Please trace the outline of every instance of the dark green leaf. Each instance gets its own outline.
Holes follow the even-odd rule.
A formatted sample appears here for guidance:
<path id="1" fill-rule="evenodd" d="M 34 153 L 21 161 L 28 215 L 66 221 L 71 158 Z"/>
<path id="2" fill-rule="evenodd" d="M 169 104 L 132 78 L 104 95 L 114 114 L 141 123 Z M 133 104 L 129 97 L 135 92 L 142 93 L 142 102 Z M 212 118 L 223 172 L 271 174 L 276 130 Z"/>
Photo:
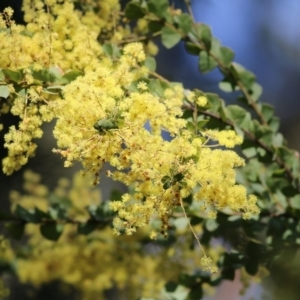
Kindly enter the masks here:
<path id="1" fill-rule="evenodd" d="M 162 40 L 162 44 L 168 49 L 169 49 L 175 46 L 181 39 L 181 35 L 175 30 L 165 26 L 162 28 L 162 32 L 161 36 Z"/>
<path id="2" fill-rule="evenodd" d="M 193 28 L 192 29 L 193 34 L 197 37 L 196 38 L 204 43 L 207 52 L 208 51 L 209 51 L 211 47 L 212 35 L 210 27 L 202 23 L 200 24 L 195 24 Z"/>
<path id="3" fill-rule="evenodd" d="M 189 118 L 193 118 L 193 111 L 191 110 L 184 110 L 184 112 L 182 118 L 186 120 L 191 119 Z"/>
<path id="4" fill-rule="evenodd" d="M 190 42 L 185 42 L 185 48 L 186 50 L 189 54 L 198 56 L 201 50 L 198 48 L 200 47 L 195 44 Z"/>
<path id="5" fill-rule="evenodd" d="M 198 284 L 197 287 L 193 287 L 189 293 L 188 295 L 188 299 L 193 300 L 198 300 L 202 299 L 203 295 L 203 293 L 202 288 L 200 284 Z"/>
<path id="6" fill-rule="evenodd" d="M 56 220 L 61 219 L 65 219 L 67 215 L 67 211 L 65 206 L 59 203 L 53 203 L 49 208 L 49 215 L 52 219 Z"/>
<path id="7" fill-rule="evenodd" d="M 174 175 L 174 177 L 173 177 L 176 182 L 180 182 L 184 177 L 185 176 L 181 173 L 176 173 L 178 174 Z"/>
<path id="8" fill-rule="evenodd" d="M 8 87 L 5 85 L 1 85 L 0 88 L 0 97 L 5 98 L 7 98 L 8 97 L 10 93 Z"/>
<path id="9" fill-rule="evenodd" d="M 51 82 L 52 83 L 53 83 L 60 80 L 61 78 L 61 74 L 58 70 L 54 71 L 54 69 L 42 69 L 42 70 L 35 71 L 37 70 L 32 70 L 32 75 L 34 79 L 47 83 Z"/>
<path id="10" fill-rule="evenodd" d="M 195 282 L 196 278 L 194 276 L 186 274 L 180 274 L 179 279 L 179 284 L 180 284 L 187 287 L 191 287 Z"/>
<path id="11" fill-rule="evenodd" d="M 167 292 L 171 292 L 171 293 L 175 291 L 178 285 L 176 282 L 171 281 L 169 282 L 166 284 L 165 283 L 165 288 Z"/>
<path id="12" fill-rule="evenodd" d="M 250 114 L 246 110 L 241 107 L 237 105 L 228 105 L 226 108 L 227 114 L 227 118 L 228 116 L 229 120 L 234 121 L 235 124 L 242 129 L 244 129 L 248 130 L 251 128 L 252 124 L 251 118 Z"/>
<path id="13" fill-rule="evenodd" d="M 281 190 L 283 194 L 287 197 L 293 197 L 299 194 L 298 190 L 293 187 L 293 186 L 290 185 L 285 187 Z"/>
<path id="14" fill-rule="evenodd" d="M 117 201 L 122 200 L 122 195 L 124 194 L 120 191 L 115 189 L 113 189 L 110 194 L 110 199 L 108 200 L 113 201 Z"/>
<path id="15" fill-rule="evenodd" d="M 22 237 L 24 233 L 25 225 L 25 223 L 21 222 L 11 222 L 6 224 L 6 228 L 8 232 L 9 235 L 13 238 L 17 240 L 20 240 Z"/>
<path id="16" fill-rule="evenodd" d="M 80 234 L 87 235 L 94 231 L 97 227 L 97 223 L 95 222 L 89 221 L 85 223 L 79 223 L 78 226 L 78 233 Z"/>
<path id="17" fill-rule="evenodd" d="M 75 80 L 77 77 L 82 76 L 83 76 L 83 73 L 81 71 L 77 70 L 74 70 L 70 71 L 66 73 L 62 76 L 61 81 L 66 84 L 67 84 Z"/>
<path id="18" fill-rule="evenodd" d="M 186 34 L 190 31 L 193 23 L 193 21 L 190 15 L 185 13 L 183 13 L 176 18 L 176 22 L 177 22 L 180 29 Z"/>
<path id="19" fill-rule="evenodd" d="M 14 214 L 15 214 L 17 218 L 21 219 L 27 222 L 31 222 L 34 221 L 34 214 L 33 214 L 18 204 L 15 209 Z"/>
<path id="20" fill-rule="evenodd" d="M 256 79 L 255 75 L 251 72 L 246 70 L 244 71 L 239 72 L 239 76 L 241 81 L 245 87 L 249 90 L 251 90 Z"/>
<path id="21" fill-rule="evenodd" d="M 257 261 L 253 260 L 249 260 L 246 264 L 245 266 L 245 270 L 246 270 L 248 274 L 254 276 L 258 271 L 258 267 L 259 265 Z"/>
<path id="22" fill-rule="evenodd" d="M 182 199 L 184 203 L 191 204 L 193 199 L 192 195 L 190 195 L 187 197 Z"/>
<path id="23" fill-rule="evenodd" d="M 2 69 L 2 71 L 7 78 L 17 83 L 21 81 L 22 77 L 22 76 L 21 72 L 13 70 L 7 69 Z"/>
<path id="24" fill-rule="evenodd" d="M 150 0 L 148 3 L 148 10 L 152 13 L 159 17 L 160 18 L 165 18 L 165 16 L 167 12 L 169 6 L 169 2 L 166 0 Z"/>
<path id="25" fill-rule="evenodd" d="M 171 178 L 168 176 L 164 176 L 161 180 L 162 185 L 163 183 L 163 188 L 166 190 L 171 187 Z"/>
<path id="26" fill-rule="evenodd" d="M 144 16 L 145 15 L 144 11 L 138 3 L 129 2 L 126 6 L 125 9 L 125 15 L 127 19 L 131 20 L 135 20 L 140 18 Z"/>
<path id="27" fill-rule="evenodd" d="M 52 241 L 57 241 L 61 235 L 63 231 L 64 226 L 62 224 L 58 224 L 55 222 L 48 222 L 50 223 L 46 223 L 40 226 L 40 231 L 43 236 L 48 239 Z"/>
<path id="28" fill-rule="evenodd" d="M 49 214 L 44 212 L 44 211 L 41 210 L 36 207 L 35 206 L 34 215 L 36 222 L 41 222 L 46 219 L 50 219 L 51 218 Z"/>
<path id="29" fill-rule="evenodd" d="M 224 269 L 223 269 L 221 273 L 223 278 L 223 279 L 227 279 L 228 280 L 233 281 L 235 277 L 235 269 L 231 268 L 226 268 Z"/>
<path id="30" fill-rule="evenodd" d="M 241 147 L 243 154 L 248 158 L 254 157 L 257 153 L 257 147 L 256 143 L 250 140 L 246 139 L 245 139 L 242 144 Z"/>
<path id="31" fill-rule="evenodd" d="M 153 33 L 155 33 L 159 31 L 163 28 L 164 25 L 163 22 L 155 21 L 150 21 L 148 25 L 149 30 Z"/>
<path id="32" fill-rule="evenodd" d="M 199 67 L 200 71 L 204 74 L 209 72 L 214 69 L 217 65 L 217 64 L 214 59 L 209 56 L 206 51 L 201 51 L 200 55 L 199 56 Z"/>
<path id="33" fill-rule="evenodd" d="M 199 224 L 203 222 L 203 219 L 199 217 L 195 216 L 192 216 L 191 221 L 190 219 L 190 224 L 193 226 Z"/>

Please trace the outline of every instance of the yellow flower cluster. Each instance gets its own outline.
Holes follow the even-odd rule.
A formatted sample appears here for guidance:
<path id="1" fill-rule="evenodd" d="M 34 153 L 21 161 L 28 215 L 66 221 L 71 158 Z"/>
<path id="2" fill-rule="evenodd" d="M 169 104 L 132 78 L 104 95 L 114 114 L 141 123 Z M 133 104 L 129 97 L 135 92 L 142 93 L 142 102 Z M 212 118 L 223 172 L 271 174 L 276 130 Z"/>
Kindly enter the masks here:
<path id="1" fill-rule="evenodd" d="M 37 224 L 29 224 L 25 227 L 28 238 L 28 246 L 31 251 L 24 257 L 19 257 L 9 249 L 9 255 L 2 256 L 5 261 L 9 261 L 15 265 L 16 272 L 21 282 L 32 284 L 37 287 L 53 280 L 60 280 L 77 288 L 82 294 L 82 299 L 88 300 L 103 299 L 105 290 L 116 286 L 121 294 L 130 299 L 136 299 L 142 297 L 158 297 L 165 283 L 171 280 L 176 281 L 181 272 L 191 273 L 200 268 L 199 249 L 190 249 L 192 237 L 186 234 L 186 230 L 179 233 L 180 239 L 170 247 L 166 248 L 149 240 L 146 244 L 140 241 L 147 239 L 148 227 L 133 236 L 115 237 L 109 228 L 96 231 L 87 236 L 76 234 L 76 224 L 65 225 L 64 232 L 57 242 L 51 242 L 40 236 Z M 62 197 L 69 199 L 69 205 L 68 216 L 81 222 L 86 221 L 88 216 L 82 217 L 83 204 L 87 206 L 100 204 L 99 190 L 88 188 L 87 179 L 77 174 L 71 184 L 64 179 L 60 180 L 57 188 L 51 194 L 57 198 Z M 50 192 L 40 182 L 40 177 L 28 170 L 25 174 L 24 188 L 26 196 L 15 192 L 11 195 L 14 207 L 17 203 L 29 210 L 36 206 L 45 212 L 48 210 Z M 220 250 L 209 252 L 214 255 L 217 261 Z"/>
<path id="2" fill-rule="evenodd" d="M 94 184 L 98 183 L 100 170 L 106 161 L 116 169 L 107 175 L 132 187 L 132 193 L 124 195 L 121 201 L 112 202 L 110 207 L 120 215 L 114 222 L 116 235 L 124 229 L 128 235 L 157 219 L 161 221 L 161 232 L 166 233 L 174 209 L 180 205 L 184 198 L 194 194 L 194 199 L 202 202 L 210 217 L 215 217 L 215 210 L 226 208 L 243 212 L 244 218 L 248 218 L 254 213 L 258 213 L 255 196 L 247 197 L 245 188 L 235 184 L 235 168 L 243 166 L 244 162 L 235 152 L 211 148 L 210 140 L 230 149 L 243 141 L 234 131 L 204 131 L 199 134 L 190 130 L 182 117 L 183 113 L 182 107 L 185 97 L 183 89 L 180 85 L 171 85 L 156 92 L 144 63 L 146 57 L 142 43 L 131 43 L 124 46 L 120 59 L 103 56 L 102 48 L 97 39 L 97 32 L 90 30 L 87 14 L 93 14 L 93 7 L 84 14 L 75 10 L 71 0 L 24 0 L 26 26 L 15 25 L 10 19 L 12 13 L 9 9 L 2 16 L 1 26 L 7 30 L 0 30 L 0 37 L 4 42 L 0 47 L 0 59 L 0 68 L 23 69 L 24 76 L 28 88 L 24 95 L 15 92 L 11 112 L 21 118 L 19 128 L 11 127 L 5 138 L 5 146 L 8 150 L 8 157 L 3 160 L 4 173 L 10 174 L 26 163 L 28 158 L 34 154 L 35 145 L 31 139 L 42 137 L 41 123 L 56 118 L 54 133 L 58 147 L 54 151 L 66 158 L 64 166 L 69 167 L 76 161 L 81 161 L 85 171 L 94 175 Z M 62 94 L 49 95 L 44 93 L 41 83 L 36 86 L 31 72 L 50 67 L 63 74 L 70 69 L 80 69 L 84 74 L 62 88 Z M 117 1 L 100 1 L 100 6 L 109 13 L 100 30 L 115 28 L 113 24 L 119 8 Z M 198 97 L 197 104 L 204 106 L 208 100 L 204 97 Z M 169 142 L 161 136 L 166 131 L 172 138 Z"/>
<path id="3" fill-rule="evenodd" d="M 243 211 L 245 219 L 258 212 L 256 198 L 252 195 L 248 200 L 245 188 L 235 184 L 235 168 L 244 165 L 244 161 L 233 151 L 217 149 L 213 150 L 206 144 L 210 139 L 228 147 L 241 143 L 242 139 L 232 131 L 206 131 L 201 134 L 207 138 L 206 142 L 186 128 L 186 121 L 180 117 L 182 113 L 181 107 L 184 99 L 182 87 L 178 86 L 165 90 L 164 95 L 160 97 L 150 92 L 143 78 L 146 74 L 138 64 L 145 58 L 141 44 L 133 43 L 125 47 L 123 55 L 118 63 L 112 64 L 87 73 L 73 82 L 64 89 L 64 100 L 58 100 L 55 114 L 58 118 L 54 133 L 59 149 L 54 150 L 66 158 L 65 166 L 70 166 L 75 161 L 81 161 L 86 171 L 95 175 L 95 184 L 99 178 L 99 172 L 104 162 L 108 162 L 117 169 L 107 175 L 129 186 L 133 186 L 133 193 L 123 195 L 122 201 L 111 202 L 110 207 L 119 213 L 119 217 L 114 220 L 115 234 L 124 229 L 127 234 L 132 234 L 139 227 L 147 226 L 154 217 L 160 219 L 163 233 L 167 231 L 169 219 L 175 207 L 180 205 L 180 201 L 191 194 L 196 187 L 195 198 L 214 208 L 230 208 L 237 211 Z M 162 138 L 162 131 L 168 131 L 173 138 L 170 142 Z M 129 90 L 131 86 L 136 80 L 141 80 L 136 91 Z M 147 121 L 150 125 L 150 131 L 145 128 Z"/>

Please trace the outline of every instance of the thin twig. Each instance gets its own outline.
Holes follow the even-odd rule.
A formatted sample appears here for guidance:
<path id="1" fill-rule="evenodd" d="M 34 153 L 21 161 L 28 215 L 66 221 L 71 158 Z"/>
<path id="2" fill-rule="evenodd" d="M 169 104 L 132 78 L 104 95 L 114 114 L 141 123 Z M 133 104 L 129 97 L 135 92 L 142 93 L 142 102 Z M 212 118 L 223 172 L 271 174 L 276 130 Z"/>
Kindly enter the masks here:
<path id="1" fill-rule="evenodd" d="M 194 230 L 186 213 L 182 200 L 181 196 L 180 199 L 180 204 L 183 211 L 184 215 L 188 222 L 190 228 L 200 248 L 204 255 L 205 257 L 206 255 L 205 250 L 203 248 L 197 235 Z"/>
<path id="2" fill-rule="evenodd" d="M 191 4 L 190 0 L 184 0 L 185 3 L 189 14 L 193 20 L 194 24 L 195 22 L 195 21 L 193 13 L 191 8 Z"/>

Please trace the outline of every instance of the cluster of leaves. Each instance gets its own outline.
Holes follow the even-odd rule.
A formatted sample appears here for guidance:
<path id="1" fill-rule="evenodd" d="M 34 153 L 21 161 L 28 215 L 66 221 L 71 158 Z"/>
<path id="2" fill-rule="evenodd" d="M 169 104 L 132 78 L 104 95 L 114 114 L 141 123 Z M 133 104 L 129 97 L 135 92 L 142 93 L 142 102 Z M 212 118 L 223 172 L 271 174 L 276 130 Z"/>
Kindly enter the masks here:
<path id="1" fill-rule="evenodd" d="M 221 271 L 216 277 L 200 271 L 193 274 L 181 274 L 177 281 L 170 281 L 165 286 L 165 291 L 169 297 L 177 297 L 182 292 L 181 287 L 188 288 L 188 293 L 184 296 L 188 299 L 201 299 L 203 294 L 202 283 L 216 286 L 224 279 L 233 280 L 237 269 L 244 268 L 249 275 L 256 275 L 262 265 L 272 272 L 272 264 L 288 251 L 295 255 L 300 242 L 299 238 L 300 230 L 299 222 L 300 208 L 299 154 L 288 148 L 286 141 L 279 132 L 279 120 L 274 114 L 274 109 L 271 105 L 261 102 L 262 88 L 256 81 L 255 75 L 234 61 L 234 51 L 221 45 L 220 41 L 213 36 L 210 27 L 202 23 L 195 23 L 192 16 L 187 13 L 180 13 L 170 8 L 168 0 L 132 0 L 125 7 L 125 16 L 129 21 L 143 20 L 147 22 L 149 35 L 145 38 L 150 40 L 155 36 L 160 36 L 162 43 L 168 50 L 180 42 L 184 43 L 187 52 L 198 57 L 199 70 L 204 74 L 218 68 L 223 77 L 218 87 L 225 92 L 237 94 L 237 104 L 227 106 L 219 95 L 195 90 L 195 95 L 207 97 L 206 106 L 200 106 L 187 100 L 184 106 L 184 117 L 188 122 L 190 129 L 195 132 L 204 129 L 225 129 L 232 128 L 245 138 L 240 150 L 247 161 L 247 166 L 239 171 L 238 180 L 252 193 L 258 197 L 261 214 L 257 217 L 247 221 L 229 212 L 219 212 L 215 220 L 203 218 L 191 197 L 184 199 L 184 205 L 192 226 L 202 225 L 203 230 L 200 240 L 202 244 L 208 247 L 213 239 L 220 238 L 230 243 L 232 250 L 220 257 L 218 264 Z M 45 238 L 54 241 L 58 240 L 66 223 L 77 223 L 79 234 L 89 234 L 95 230 L 100 230 L 112 222 L 113 214 L 108 210 L 106 201 L 98 206 L 90 206 L 86 209 L 91 217 L 83 223 L 73 221 L 68 216 L 66 207 L 60 203 L 52 204 L 48 211 L 44 212 L 39 209 L 28 210 L 18 205 L 12 215 L 1 214 L 0 219 L 7 223 L 7 229 L 12 238 L 22 238 L 25 224 L 34 223 L 40 225 L 40 231 Z M 43 92 L 59 94 L 64 86 L 83 74 L 76 70 L 61 75 L 59 69 L 52 67 L 44 70 L 31 72 L 34 79 L 33 85 L 43 86 Z M 13 84 L 15 92 L 24 94 L 27 87 L 23 81 L 24 73 L 3 68 L 0 72 L 0 97 L 7 99 L 10 93 L 9 84 Z M 147 80 L 150 92 L 160 95 L 170 83 L 155 73 L 155 60 L 149 57 L 144 64 L 152 71 L 153 78 Z M 106 55 L 114 59 L 120 56 L 120 48 L 114 44 L 105 44 L 103 48 Z M 101 134 L 105 130 L 117 127 L 110 119 L 97 121 L 94 126 Z M 167 177 L 163 179 L 164 190 L 181 180 L 179 172 L 173 179 Z M 172 243 L 172 239 L 177 240 L 170 230 L 168 246 Z M 131 90 L 137 89 L 133 84 Z"/>

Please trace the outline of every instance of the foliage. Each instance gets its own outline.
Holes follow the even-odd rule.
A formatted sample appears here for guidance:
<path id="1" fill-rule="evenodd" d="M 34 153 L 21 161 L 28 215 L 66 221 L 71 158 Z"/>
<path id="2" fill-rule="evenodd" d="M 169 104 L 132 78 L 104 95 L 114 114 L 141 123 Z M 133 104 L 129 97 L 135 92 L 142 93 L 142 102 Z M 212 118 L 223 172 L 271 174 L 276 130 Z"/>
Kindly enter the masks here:
<path id="1" fill-rule="evenodd" d="M 91 191 L 77 178 L 71 188 L 63 180 L 56 191 L 50 193 L 39 182 L 38 176 L 28 172 L 25 179 L 27 196 L 12 193 L 12 214 L 1 214 L 1 220 L 6 223 L 7 231 L 12 238 L 21 239 L 25 231 L 29 243 L 16 251 L 7 245 L 3 263 L 23 281 L 37 285 L 57 279 L 75 286 L 81 291 L 85 299 L 102 299 L 104 290 L 115 287 L 130 299 L 149 297 L 160 299 L 201 299 L 210 287 L 215 287 L 224 279 L 233 280 L 237 269 L 243 269 L 250 275 L 259 277 L 263 269 L 272 272 L 272 263 L 286 251 L 295 249 L 299 243 L 299 154 L 288 148 L 283 136 L 278 132 L 279 121 L 270 105 L 260 101 L 262 90 L 253 73 L 233 61 L 234 53 L 215 38 L 207 25 L 194 22 L 192 15 L 176 9 L 166 0 L 131 0 L 122 11 L 118 1 L 24 0 L 26 26 L 15 24 L 12 19 L 13 11 L 8 7 L 0 18 L 0 35 L 3 42 L 0 49 L 0 80 L 1 114 L 10 113 L 20 118 L 19 125 L 10 127 L 5 135 L 5 145 L 9 153 L 3 161 L 3 171 L 8 175 L 21 168 L 34 154 L 36 146 L 33 140 L 42 136 L 41 124 L 56 119 L 56 124 L 53 132 L 58 147 L 52 151 L 65 158 L 65 167 L 70 167 L 76 160 L 82 163 L 84 173 L 96 186 L 100 179 L 100 172 L 107 162 L 113 167 L 107 176 L 128 186 L 128 194 L 113 193 L 110 199 L 100 202 L 96 190 Z M 169 49 L 180 42 L 184 44 L 187 52 L 199 57 L 199 70 L 204 74 L 218 67 L 223 77 L 219 87 L 226 92 L 236 92 L 238 104 L 228 105 L 216 94 L 185 90 L 182 84 L 172 83 L 155 72 L 156 37 L 160 37 L 162 45 Z M 225 242 L 230 242 L 230 252 L 220 246 Z M 167 131 L 171 137 L 168 141 L 161 135 Z M 217 250 L 213 245 L 217 237 L 219 246 Z M 241 238 L 231 239 L 230 234 Z"/>

